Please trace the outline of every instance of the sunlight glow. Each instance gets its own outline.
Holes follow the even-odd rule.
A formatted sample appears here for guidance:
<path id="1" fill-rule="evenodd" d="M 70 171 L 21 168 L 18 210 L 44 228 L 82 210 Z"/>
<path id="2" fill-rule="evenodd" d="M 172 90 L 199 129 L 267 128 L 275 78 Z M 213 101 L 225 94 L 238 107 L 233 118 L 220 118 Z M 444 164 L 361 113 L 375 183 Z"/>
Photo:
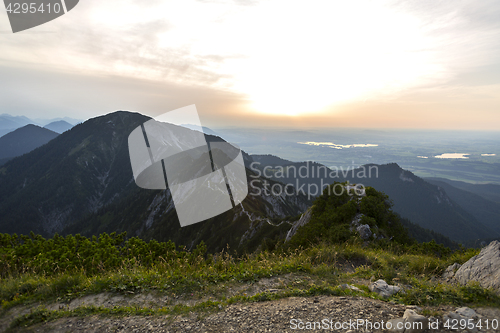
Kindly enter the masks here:
<path id="1" fill-rule="evenodd" d="M 326 0 L 317 0 L 306 3 L 275 0 L 248 7 L 238 8 L 215 15 L 220 8 L 213 4 L 202 11 L 204 15 L 193 15 L 200 24 L 180 19 L 175 23 L 177 33 L 175 38 L 169 38 L 173 33 L 167 32 L 162 40 L 164 46 L 180 45 L 181 41 L 191 42 L 192 52 L 209 55 L 212 50 L 235 55 L 218 64 L 208 63 L 208 69 L 214 69 L 226 76 L 218 82 L 221 87 L 246 94 L 257 112 L 268 114 L 296 115 L 322 111 L 328 106 L 352 100 L 369 98 L 375 94 L 389 94 L 412 86 L 424 84 L 428 78 L 441 75 L 442 68 L 432 63 L 432 54 L 428 51 L 433 41 L 420 30 L 420 21 L 409 15 L 371 1 L 337 2 Z M 188 18 L 190 8 L 186 4 L 180 18 Z"/>
<path id="2" fill-rule="evenodd" d="M 130 0 L 125 0 L 112 16 L 108 16 L 110 5 L 103 3 L 98 6 L 83 7 L 93 26 L 99 27 L 99 40 L 82 43 L 91 50 L 102 43 L 109 50 L 107 54 L 101 54 L 102 49 L 89 53 L 80 52 L 82 47 L 68 49 L 63 57 L 43 56 L 50 62 L 76 67 L 80 70 L 195 86 L 202 86 L 234 92 L 246 96 L 251 110 L 262 114 L 296 116 L 305 114 L 330 112 L 343 103 L 385 97 L 390 98 L 397 92 L 448 79 L 450 74 L 443 64 L 441 54 L 435 54 L 439 42 L 426 28 L 422 18 L 402 9 L 391 1 L 356 0 L 352 1 L 313 0 L 306 2 L 278 0 L 258 1 L 245 5 L 232 1 L 169 0 L 145 4 Z M 130 50 L 124 49 L 123 43 L 135 46 Z M 119 40 L 109 36 L 121 36 Z"/>

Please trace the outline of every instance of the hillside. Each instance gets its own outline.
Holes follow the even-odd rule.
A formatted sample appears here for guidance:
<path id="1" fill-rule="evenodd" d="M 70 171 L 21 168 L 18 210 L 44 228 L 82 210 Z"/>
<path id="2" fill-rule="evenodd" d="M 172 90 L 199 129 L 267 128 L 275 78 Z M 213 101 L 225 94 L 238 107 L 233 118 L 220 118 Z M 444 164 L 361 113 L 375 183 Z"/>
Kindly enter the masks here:
<path id="1" fill-rule="evenodd" d="M 348 181 L 352 183 L 357 183 L 372 187 L 387 194 L 394 203 L 394 211 L 404 218 L 422 227 L 439 233 L 457 242 L 474 241 L 480 239 L 489 239 L 494 232 L 447 195 L 446 191 L 418 177 L 394 163 L 383 165 L 366 165 L 357 169 L 335 170 L 314 162 L 292 162 L 277 158 L 272 158 L 259 155 L 261 163 L 254 165 L 258 172 L 280 182 L 292 185 L 299 189 L 314 196 L 320 195 L 320 188 L 337 181 L 338 182 Z M 265 165 L 262 161 L 267 161 L 271 164 Z"/>
<path id="2" fill-rule="evenodd" d="M 496 184 L 475 184 L 459 181 L 452 180 L 443 178 L 425 178 L 425 180 L 436 181 L 444 182 L 451 185 L 456 188 L 461 189 L 473 193 L 482 197 L 487 200 L 496 202 L 500 204 L 500 185 Z"/>
<path id="3" fill-rule="evenodd" d="M 410 237 L 407 231 L 401 223 L 400 218 L 391 210 L 391 206 L 387 196 L 370 187 L 359 193 L 344 183 L 334 183 L 326 188 L 320 196 L 314 201 L 314 205 L 310 209 L 309 216 L 296 222 L 297 228 L 292 228 L 291 234 L 287 235 L 287 244 L 296 247 L 307 247 L 321 242 L 336 243 L 347 242 L 355 236 L 367 242 L 392 242 L 400 244 L 414 244 L 415 240 Z"/>
<path id="4" fill-rule="evenodd" d="M 304 211 L 310 203 L 305 196 L 249 195 L 242 205 L 217 217 L 193 226 L 181 228 L 175 212 L 169 190 L 158 191 L 141 189 L 135 184 L 129 159 L 128 138 L 130 132 L 149 118 L 140 114 L 120 111 L 90 120 L 71 129 L 39 149 L 6 164 L 0 170 L 0 232 L 27 234 L 31 231 L 46 236 L 52 235 L 56 232 L 91 235 L 97 235 L 103 232 L 125 231 L 148 239 L 153 238 L 163 241 L 171 239 L 190 248 L 204 240 L 214 252 L 229 244 L 244 249 L 255 245 L 245 243 L 252 240 L 254 234 L 248 230 L 263 229 L 270 237 L 283 232 L 282 228 L 266 229 L 265 225 L 270 225 L 268 219 L 283 218 L 296 215 Z M 208 135 L 209 140 L 223 140 Z"/>
<path id="5" fill-rule="evenodd" d="M 58 136 L 58 134 L 52 131 L 35 125 L 30 124 L 17 129 L 1 137 L 0 138 L 0 159 L 10 159 L 27 153 L 43 145 Z"/>
<path id="6" fill-rule="evenodd" d="M 106 116 L 92 119 L 62 134 L 47 144 L 32 152 L 5 164 L 0 170 L 0 231 L 7 232 L 27 233 L 33 231 L 47 236 L 59 231 L 69 222 L 80 218 L 136 188 L 135 184 L 129 182 L 132 178 L 128 154 L 127 137 L 131 130 L 149 118 L 138 114 L 117 112 Z"/>
<path id="7" fill-rule="evenodd" d="M 250 155 L 253 161 L 257 162 L 256 167 L 263 166 L 263 167 L 268 166 L 284 166 L 294 163 L 292 162 L 273 155 L 268 154 L 266 155 L 261 155 L 253 154 L 251 155 Z"/>
<path id="8" fill-rule="evenodd" d="M 450 198 L 462 207 L 490 230 L 492 231 L 491 238 L 500 238 L 500 203 L 495 202 L 488 200 L 481 196 L 471 192 L 457 188 L 447 183 L 447 182 L 428 179 L 427 181 L 430 183 L 438 186 L 444 190 Z"/>
<path id="9" fill-rule="evenodd" d="M 307 209 L 310 203 L 305 196 L 282 197 L 264 194 L 259 184 L 257 188 L 249 186 L 250 193 L 242 204 L 227 212 L 203 222 L 181 228 L 174 208 L 169 190 L 161 191 L 138 191 L 123 199 L 109 205 L 70 225 L 61 231 L 64 234 L 74 234 L 78 233 L 86 236 L 97 235 L 103 232 L 126 232 L 132 235 L 137 235 L 144 239 L 154 239 L 160 241 L 170 240 L 191 250 L 203 240 L 210 252 L 220 251 L 227 246 L 232 249 L 241 252 L 252 252 L 259 246 L 262 239 L 269 238 L 283 238 L 290 227 L 289 223 L 280 220 L 288 220 Z M 249 183 L 255 178 L 248 178 Z"/>
<path id="10" fill-rule="evenodd" d="M 426 182 L 412 173 L 402 169 L 396 164 L 378 166 L 378 177 L 362 178 L 352 176 L 352 172 L 346 179 L 352 182 L 359 182 L 367 186 L 371 186 L 387 194 L 394 203 L 394 209 L 398 214 L 423 227 L 437 232 L 446 236 L 455 241 L 461 242 L 487 238 L 493 233 L 490 229 L 479 221 L 462 207 L 449 197 L 445 191 L 436 186 Z M 359 175 L 355 171 L 355 176 Z"/>

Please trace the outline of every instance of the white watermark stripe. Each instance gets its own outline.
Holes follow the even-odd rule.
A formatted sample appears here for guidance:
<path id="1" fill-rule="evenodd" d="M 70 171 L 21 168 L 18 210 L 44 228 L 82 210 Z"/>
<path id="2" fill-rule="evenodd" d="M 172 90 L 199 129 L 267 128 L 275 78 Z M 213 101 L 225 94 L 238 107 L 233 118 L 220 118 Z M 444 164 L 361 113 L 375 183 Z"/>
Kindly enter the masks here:
<path id="1" fill-rule="evenodd" d="M 61 0 L 64 13 L 65 13 L 66 15 L 67 11 L 65 0 Z"/>

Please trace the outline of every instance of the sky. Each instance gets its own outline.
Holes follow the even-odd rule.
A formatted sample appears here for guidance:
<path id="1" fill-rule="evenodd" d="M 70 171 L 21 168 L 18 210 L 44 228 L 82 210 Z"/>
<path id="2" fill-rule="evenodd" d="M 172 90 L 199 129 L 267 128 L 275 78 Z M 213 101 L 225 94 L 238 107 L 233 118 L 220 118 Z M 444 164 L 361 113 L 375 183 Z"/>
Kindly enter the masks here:
<path id="1" fill-rule="evenodd" d="M 187 105 L 196 104 L 203 125 L 215 127 L 335 127 L 500 130 L 500 2 L 493 0 L 429 0 L 381 1 L 363 0 L 344 1 L 330 0 L 292 1 L 276 0 L 152 0 L 148 1 L 128 0 L 114 1 L 82 0 L 72 11 L 46 24 L 13 34 L 4 6 L 0 8 L 0 112 L 37 118 L 66 117 L 85 119 L 119 110 L 136 111 L 153 117 Z"/>

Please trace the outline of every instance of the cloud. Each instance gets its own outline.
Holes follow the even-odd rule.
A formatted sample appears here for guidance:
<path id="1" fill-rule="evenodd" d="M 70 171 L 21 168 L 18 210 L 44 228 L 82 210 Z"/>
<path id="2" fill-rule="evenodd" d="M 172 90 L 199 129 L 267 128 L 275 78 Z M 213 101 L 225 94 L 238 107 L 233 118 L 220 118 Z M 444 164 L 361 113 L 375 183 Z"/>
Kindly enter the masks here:
<path id="1" fill-rule="evenodd" d="M 0 35 L 0 41 L 7 51 L 0 55 L 0 59 L 4 64 L 9 62 L 42 63 L 44 68 L 50 67 L 75 72 L 93 72 L 97 74 L 110 74 L 150 79 L 161 79 L 167 81 L 193 84 L 210 85 L 227 76 L 216 72 L 211 68 L 224 61 L 224 56 L 217 54 L 198 54 L 193 51 L 190 43 L 169 46 L 162 45 L 160 37 L 165 35 L 167 40 L 174 25 L 161 14 L 157 14 L 165 9 L 161 2 L 144 6 L 142 2 L 134 1 L 114 2 L 112 6 L 89 0 L 92 6 L 79 6 L 77 15 L 67 15 L 44 28 L 53 29 L 55 33 L 42 35 L 29 32 L 16 35 Z M 109 16 L 102 16 L 102 11 L 109 10 Z M 122 10 L 115 10 L 118 4 Z M 133 16 L 133 20 L 127 19 Z"/>
<path id="2" fill-rule="evenodd" d="M 83 118 L 90 118 L 117 110 L 130 110 L 139 112 L 153 117 L 168 111 L 192 104 L 197 104 L 200 115 L 205 124 L 224 123 L 224 118 L 238 110 L 245 110 L 245 96 L 199 86 L 182 85 L 141 79 L 133 79 L 124 77 L 108 75 L 97 76 L 34 68 L 20 68 L 0 66 L 0 76 L 3 82 L 9 82 L 0 89 L 1 113 L 20 114 L 33 118 L 40 117 L 46 117 L 69 116 Z"/>

